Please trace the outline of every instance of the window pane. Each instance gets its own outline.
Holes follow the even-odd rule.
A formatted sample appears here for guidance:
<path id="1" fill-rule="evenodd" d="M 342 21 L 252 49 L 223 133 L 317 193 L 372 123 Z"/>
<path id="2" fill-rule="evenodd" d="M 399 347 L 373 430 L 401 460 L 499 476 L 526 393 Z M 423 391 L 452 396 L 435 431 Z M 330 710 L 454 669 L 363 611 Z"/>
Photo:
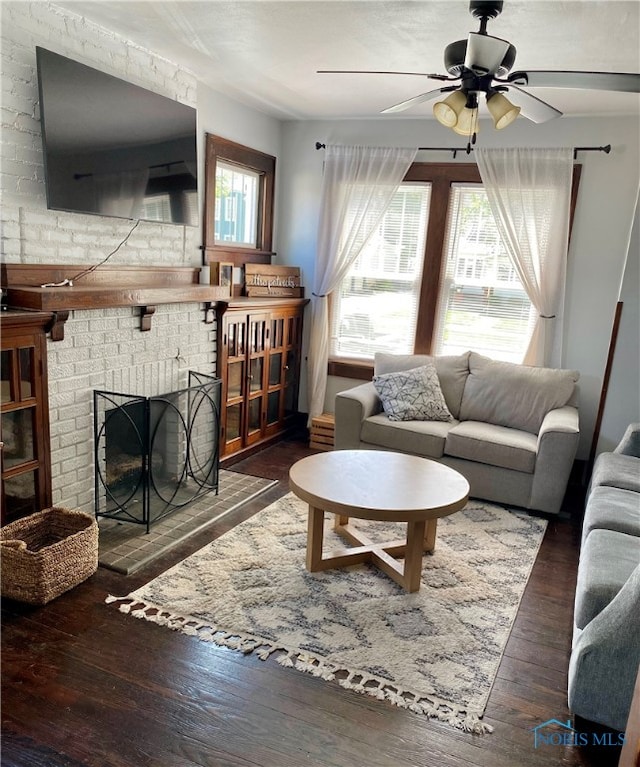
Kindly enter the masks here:
<path id="1" fill-rule="evenodd" d="M 34 347 L 24 347 L 19 350 L 20 386 L 20 399 L 23 400 L 34 396 L 33 391 L 33 378 L 34 364 L 33 360 L 34 352 Z"/>
<path id="2" fill-rule="evenodd" d="M 1 385 L 1 403 L 6 403 L 11 402 L 15 393 L 11 391 L 11 380 L 13 353 L 13 350 L 2 350 L 1 355 L 0 369 Z"/>
<path id="3" fill-rule="evenodd" d="M 279 417 L 280 391 L 275 391 L 268 394 L 267 407 L 267 421 L 269 424 L 276 423 Z"/>
<path id="4" fill-rule="evenodd" d="M 33 420 L 36 408 L 25 408 L 27 409 L 6 412 L 2 414 L 2 432 L 4 445 L 3 452 L 4 468 L 7 469 L 34 459 L 34 425 Z"/>
<path id="5" fill-rule="evenodd" d="M 330 354 L 335 357 L 371 359 L 375 352 L 413 353 L 418 301 L 422 271 L 431 186 L 426 184 L 403 184 L 398 190 L 377 231 L 352 265 L 339 290 L 332 294 L 332 322 Z"/>
<path id="6" fill-rule="evenodd" d="M 218 161 L 216 165 L 215 216 L 215 244 L 231 244 L 256 248 L 257 240 L 259 181 L 260 177 L 258 173 Z"/>
<path id="7" fill-rule="evenodd" d="M 269 357 L 269 386 L 281 384 L 282 353 L 272 353 Z"/>
<path id="8" fill-rule="evenodd" d="M 249 403 L 249 423 L 248 425 L 249 431 L 255 431 L 260 430 L 261 426 L 262 396 L 252 399 Z"/>
<path id="9" fill-rule="evenodd" d="M 263 387 L 262 381 L 263 377 L 263 366 L 264 358 L 258 357 L 250 360 L 250 391 L 255 392 L 261 390 Z"/>
<path id="10" fill-rule="evenodd" d="M 440 290 L 434 354 L 459 354 L 470 349 L 493 358 L 513 362 L 522 362 L 531 334 L 535 317 L 530 301 L 500 239 L 484 188 L 477 185 L 453 185 L 452 190 L 445 244 L 446 256 Z"/>
<path id="11" fill-rule="evenodd" d="M 229 362 L 227 366 L 227 378 L 228 382 L 227 391 L 227 398 L 230 399 L 236 397 L 242 396 L 243 390 L 244 363 L 241 360 L 236 362 Z"/>
<path id="12" fill-rule="evenodd" d="M 242 417 L 242 404 L 237 404 L 232 406 L 227 406 L 226 411 L 226 441 L 228 442 L 240 437 Z"/>

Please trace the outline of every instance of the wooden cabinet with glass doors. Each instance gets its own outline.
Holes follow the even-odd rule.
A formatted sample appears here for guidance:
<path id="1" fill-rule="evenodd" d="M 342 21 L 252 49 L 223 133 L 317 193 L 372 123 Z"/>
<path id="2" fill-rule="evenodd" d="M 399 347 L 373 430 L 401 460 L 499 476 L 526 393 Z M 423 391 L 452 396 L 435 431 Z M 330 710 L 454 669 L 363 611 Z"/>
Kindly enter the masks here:
<path id="1" fill-rule="evenodd" d="M 297 411 L 301 358 L 303 311 L 308 299 L 256 299 L 238 298 L 231 301 L 217 303 L 218 321 L 217 332 L 218 344 L 217 353 L 218 375 L 222 381 L 221 454 L 222 458 L 246 451 L 256 445 L 276 438 L 293 425 Z"/>
<path id="2" fill-rule="evenodd" d="M 45 332 L 53 317 L 48 313 L 8 309 L 0 312 L 1 348 L 1 438 L 2 446 L 1 469 L 1 525 L 51 506 L 51 483 L 46 344 Z"/>

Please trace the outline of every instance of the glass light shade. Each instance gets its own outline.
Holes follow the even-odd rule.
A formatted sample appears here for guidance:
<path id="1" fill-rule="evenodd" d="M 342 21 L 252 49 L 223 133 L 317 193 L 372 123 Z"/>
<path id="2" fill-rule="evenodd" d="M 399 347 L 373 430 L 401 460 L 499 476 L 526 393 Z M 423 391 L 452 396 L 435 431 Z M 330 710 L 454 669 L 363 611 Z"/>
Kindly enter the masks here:
<path id="1" fill-rule="evenodd" d="M 503 129 L 513 122 L 517 118 L 521 111 L 520 107 L 515 106 L 504 96 L 499 92 L 493 94 L 487 101 L 487 107 L 494 120 L 495 129 Z"/>
<path id="2" fill-rule="evenodd" d="M 465 94 L 458 90 L 453 92 L 444 100 L 435 104 L 433 108 L 434 115 L 441 124 L 447 127 L 451 127 L 455 126 L 459 118 L 459 114 L 465 107 L 467 98 Z"/>
<path id="3" fill-rule="evenodd" d="M 477 107 L 473 109 L 465 107 L 461 112 L 458 118 L 456 125 L 452 126 L 453 131 L 462 136 L 471 136 L 475 133 L 479 133 L 478 111 Z"/>

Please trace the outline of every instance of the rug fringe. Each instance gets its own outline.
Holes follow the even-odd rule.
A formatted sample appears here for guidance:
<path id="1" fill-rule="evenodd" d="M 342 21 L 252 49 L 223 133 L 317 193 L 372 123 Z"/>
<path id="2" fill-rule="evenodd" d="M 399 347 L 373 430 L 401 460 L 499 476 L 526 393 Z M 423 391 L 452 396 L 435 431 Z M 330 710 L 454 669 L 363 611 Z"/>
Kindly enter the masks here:
<path id="1" fill-rule="evenodd" d="M 313 655 L 299 650 L 290 650 L 254 637 L 233 633 L 201 622 L 196 618 L 174 614 L 156 605 L 131 597 L 118 597 L 107 595 L 105 604 L 119 603 L 118 608 L 120 612 L 161 625 L 211 643 L 245 654 L 255 653 L 259 659 L 265 661 L 276 651 L 282 652 L 274 659 L 283 667 L 296 669 L 327 681 L 335 680 L 344 688 L 382 700 L 386 700 L 396 706 L 449 724 L 463 731 L 478 734 L 493 733 L 493 727 L 481 721 L 481 714 L 467 711 L 446 701 L 430 696 L 421 697 L 410 691 L 399 689 L 383 679 L 361 672 L 334 667 Z"/>

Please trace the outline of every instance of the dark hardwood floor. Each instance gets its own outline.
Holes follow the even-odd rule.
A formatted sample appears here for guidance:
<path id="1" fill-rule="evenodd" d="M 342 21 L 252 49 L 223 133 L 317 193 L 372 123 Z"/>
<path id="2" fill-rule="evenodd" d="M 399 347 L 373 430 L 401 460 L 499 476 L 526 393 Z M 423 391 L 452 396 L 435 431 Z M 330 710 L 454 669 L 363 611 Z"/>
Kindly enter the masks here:
<path id="1" fill-rule="evenodd" d="M 485 718 L 495 729 L 492 735 L 476 736 L 276 664 L 217 647 L 121 613 L 103 601 L 108 594 L 125 595 L 287 492 L 288 466 L 311 451 L 303 442 L 285 441 L 229 468 L 281 480 L 278 486 L 131 577 L 101 569 L 85 583 L 40 609 L 5 601 L 2 611 L 2 765 L 9 767 L 329 767 L 521 767 L 617 765 L 619 750 L 613 747 L 585 748 L 549 744 L 535 748 L 532 728 L 552 718 L 563 722 L 570 718 L 565 699 L 578 549 L 578 524 L 568 517 L 551 519 L 486 708 Z M 580 731 L 596 727 L 582 721 Z"/>

